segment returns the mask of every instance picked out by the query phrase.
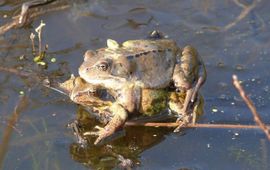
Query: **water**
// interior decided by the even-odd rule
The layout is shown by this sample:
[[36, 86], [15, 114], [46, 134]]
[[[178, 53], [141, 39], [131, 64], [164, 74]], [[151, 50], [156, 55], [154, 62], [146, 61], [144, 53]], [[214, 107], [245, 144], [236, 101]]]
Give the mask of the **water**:
[[[237, 74], [241, 80], [246, 91], [255, 104], [264, 121], [270, 123], [269, 110], [269, 54], [270, 34], [269, 30], [270, 18], [268, 14], [270, 2], [265, 0], [258, 1], [250, 12], [243, 18], [239, 22], [235, 20], [243, 9], [231, 0], [218, 1], [212, 0], [159, 1], [155, 0], [133, 1], [79, 1], [74, 2], [62, 0], [39, 8], [44, 10], [58, 6], [69, 5], [67, 9], [45, 14], [37, 18], [26, 27], [11, 30], [0, 37], [0, 67], [22, 68], [24, 71], [41, 73], [45, 72], [63, 80], [72, 73], [78, 75], [77, 70], [83, 59], [83, 53], [88, 49], [95, 49], [105, 46], [106, 39], [111, 38], [120, 42], [131, 39], [145, 38], [150, 31], [157, 29], [163, 32], [182, 46], [190, 44], [197, 48], [207, 66], [208, 78], [201, 91], [205, 99], [205, 114], [199, 122], [204, 123], [212, 122], [217, 123], [254, 124], [252, 115], [232, 85], [231, 74]], [[3, 160], [2, 169], [106, 169], [119, 168], [116, 158], [118, 154], [133, 161], [137, 169], [269, 169], [269, 142], [263, 132], [258, 130], [216, 129], [199, 129], [187, 130], [182, 133], [172, 133], [172, 129], [156, 128], [130, 127], [126, 129], [126, 136], [115, 140], [110, 146], [92, 147], [82, 149], [75, 143], [75, 139], [70, 130], [64, 127], [71, 121], [80, 115], [79, 108], [62, 95], [46, 88], [30, 78], [23, 78], [14, 74], [0, 71], [0, 137], [3, 142], [7, 125], [22, 92], [27, 96], [28, 103], [19, 115], [16, 123], [12, 129], [12, 134]], [[49, 62], [48, 70], [40, 69], [32, 60], [30, 34], [40, 23], [40, 19], [46, 23], [43, 34], [43, 42], [49, 45], [49, 58], [56, 58], [56, 63]], [[11, 21], [11, 16], [19, 13], [19, 8], [24, 1], [1, 1], [0, 14], [0, 25]], [[254, 1], [250, 0], [242, 3], [248, 5]]]

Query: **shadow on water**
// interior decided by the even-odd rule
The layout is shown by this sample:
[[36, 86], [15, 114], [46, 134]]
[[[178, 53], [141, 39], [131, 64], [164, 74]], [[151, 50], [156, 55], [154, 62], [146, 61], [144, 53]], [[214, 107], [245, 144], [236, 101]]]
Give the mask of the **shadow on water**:
[[[119, 158], [132, 160], [138, 169], [269, 169], [269, 142], [261, 131], [256, 130], [194, 129], [185, 131], [185, 135], [174, 133], [170, 133], [171, 129], [162, 128], [130, 127], [125, 128], [126, 135], [102, 146], [89, 145], [86, 149], [75, 143], [74, 135], [65, 125], [76, 118], [79, 108], [66, 98], [40, 85], [41, 79], [45, 76], [49, 76], [63, 80], [67, 79], [71, 73], [77, 75], [77, 69], [83, 60], [82, 56], [87, 49], [96, 49], [104, 46], [107, 38], [111, 38], [120, 42], [131, 39], [145, 38], [147, 33], [155, 29], [160, 30], [173, 39], [181, 46], [191, 44], [198, 49], [206, 65], [208, 73], [208, 78], [201, 91], [205, 99], [205, 114], [200, 121], [204, 123], [229, 123], [254, 124], [252, 116], [231, 83], [231, 74], [237, 74], [242, 84], [255, 104], [265, 122], [270, 122], [269, 109], [270, 98], [269, 83], [269, 56], [270, 34], [269, 30], [270, 19], [268, 13], [270, 2], [265, 0], [246, 0], [241, 1], [227, 0], [222, 1], [206, 0], [162, 1], [158, 0], [130, 1], [123, 1], [119, 0], [112, 2], [100, 0], [78, 1], [74, 2], [63, 0], [31, 9], [32, 12], [42, 12], [25, 26], [12, 29], [0, 36], [0, 67], [10, 69], [9, 71], [0, 69], [0, 109], [1, 165], [3, 169], [107, 169], [118, 168]], [[33, 60], [32, 45], [29, 36], [40, 23], [40, 19], [46, 23], [43, 33], [43, 44], [49, 44], [45, 60], [48, 64], [46, 68], [38, 66]], [[21, 5], [28, 0], [0, 0], [0, 22], [1, 26], [12, 21], [14, 16], [19, 14]], [[18, 100], [18, 96], [27, 93], [28, 104], [17, 120], [12, 116], [21, 112], [13, 108]], [[45, 12], [67, 4], [65, 9], [52, 12]], [[97, 124], [91, 119], [87, 119], [87, 124]], [[89, 138], [90, 144], [95, 139]], [[11, 121], [16, 122], [10, 127]]]

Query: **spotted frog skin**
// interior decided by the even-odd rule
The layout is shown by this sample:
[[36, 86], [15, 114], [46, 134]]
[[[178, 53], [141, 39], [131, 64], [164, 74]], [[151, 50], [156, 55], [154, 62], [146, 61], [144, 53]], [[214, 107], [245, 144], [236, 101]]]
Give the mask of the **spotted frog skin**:
[[[92, 108], [92, 110], [96, 117], [104, 123], [106, 124], [105, 128], [97, 127], [98, 131], [94, 132], [90, 132], [91, 135], [97, 135], [98, 137], [94, 144], [97, 144], [105, 138], [111, 135], [121, 127], [123, 126], [126, 120], [125, 116], [126, 112], [121, 105], [116, 102], [112, 100], [105, 100], [103, 96], [97, 91], [101, 90], [97, 87], [84, 81], [81, 77], [73, 77], [61, 85], [67, 86], [69, 83], [69, 95], [71, 100], [81, 105]], [[166, 109], [170, 109], [174, 113], [178, 113], [182, 107], [184, 102], [185, 97], [185, 93], [178, 92], [174, 91], [169, 91], [165, 89], [143, 89], [141, 95], [140, 93], [141, 99], [139, 104], [139, 109], [136, 111], [140, 113], [139, 115], [151, 116], [158, 113], [162, 112]], [[195, 118], [203, 114], [203, 99], [200, 95], [196, 105], [191, 112], [192, 112]]]
[[[185, 98], [183, 103], [180, 105], [171, 104], [178, 107], [174, 111], [178, 114], [181, 119], [183, 116], [190, 117], [190, 110], [193, 110], [194, 104], [198, 96], [199, 89], [206, 79], [206, 73], [204, 65], [198, 53], [195, 48], [188, 46], [182, 49], [178, 47], [175, 40], [161, 38], [156, 39], [136, 40], [130, 40], [120, 44], [113, 40], [107, 40], [107, 47], [95, 50], [88, 50], [84, 56], [84, 60], [79, 69], [79, 74], [86, 82], [99, 88], [105, 88], [115, 99], [113, 106], [114, 118], [123, 122], [127, 119], [128, 113], [132, 113], [140, 109], [140, 105], [142, 98], [142, 90], [165, 90], [173, 84], [173, 88], [182, 93], [184, 93]], [[100, 131], [100, 136], [104, 136], [105, 131], [110, 131], [107, 125], [104, 129]], [[158, 32], [154, 32], [152, 37], [157, 37]], [[121, 124], [118, 124], [115, 129], [119, 128]]]

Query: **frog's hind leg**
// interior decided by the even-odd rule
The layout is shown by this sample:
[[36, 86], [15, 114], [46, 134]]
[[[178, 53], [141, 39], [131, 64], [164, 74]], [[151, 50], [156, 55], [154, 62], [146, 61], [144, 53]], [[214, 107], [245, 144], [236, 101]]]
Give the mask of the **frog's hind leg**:
[[[204, 82], [206, 76], [205, 75], [205, 69], [203, 64], [196, 49], [191, 46], [185, 46], [182, 51], [180, 49], [177, 55], [179, 58], [176, 59], [180, 61], [175, 65], [173, 76], [173, 79], [175, 87], [176, 88], [181, 91], [185, 93], [186, 93], [185, 100], [183, 104], [182, 110], [182, 114], [187, 115], [187, 113], [189, 109], [193, 110], [192, 106], [194, 106], [194, 102], [200, 88]], [[195, 87], [192, 86], [195, 84]]]

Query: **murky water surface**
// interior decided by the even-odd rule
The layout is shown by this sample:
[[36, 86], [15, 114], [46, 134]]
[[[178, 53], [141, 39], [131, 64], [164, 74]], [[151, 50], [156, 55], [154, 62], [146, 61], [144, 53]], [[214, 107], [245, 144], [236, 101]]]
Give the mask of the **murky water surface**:
[[[259, 0], [255, 3], [251, 0], [234, 0], [192, 0], [178, 1], [174, 0], [166, 1], [155, 0], [133, 1], [120, 0], [110, 1], [97, 0], [85, 1], [59, 1], [55, 4], [48, 4], [37, 9], [42, 10], [52, 9], [64, 5], [69, 6], [64, 10], [59, 10], [41, 15], [26, 27], [13, 29], [0, 37], [0, 66], [19, 69], [29, 72], [48, 73], [64, 79], [73, 72], [76, 76], [78, 67], [83, 60], [83, 53], [88, 49], [96, 49], [104, 46], [107, 38], [111, 38], [121, 42], [125, 40], [145, 38], [149, 32], [155, 29], [160, 30], [173, 39], [181, 46], [190, 44], [197, 48], [206, 64], [209, 77], [201, 92], [205, 98], [205, 114], [199, 122], [204, 123], [217, 123], [254, 124], [251, 114], [232, 85], [231, 74], [237, 74], [247, 92], [255, 104], [264, 121], [270, 123], [270, 88], [269, 74], [270, 18], [269, 11], [270, 1], [264, 0]], [[116, 156], [120, 155], [133, 161], [137, 169], [194, 169], [198, 170], [213, 169], [270, 169], [270, 145], [265, 135], [260, 130], [214, 129], [191, 129], [181, 133], [172, 133], [172, 129], [156, 128], [130, 127], [126, 129], [126, 136], [118, 139], [109, 146], [82, 148], [75, 143], [75, 139], [70, 130], [66, 128], [67, 123], [78, 117], [80, 112], [78, 106], [70, 102], [65, 96], [44, 87], [38, 82], [28, 77], [21, 77], [16, 74], [0, 71], [0, 130], [1, 146], [6, 141], [5, 150], [2, 156], [2, 169], [104, 169], [119, 168]], [[43, 34], [43, 43], [48, 44], [48, 69], [44, 70], [37, 66], [33, 61], [31, 42], [29, 36], [39, 24], [41, 19], [46, 23]], [[11, 16], [19, 14], [22, 3], [27, 1], [14, 1], [2, 0], [0, 8], [0, 25], [11, 21]], [[17, 122], [11, 128], [12, 132], [8, 142], [6, 135], [8, 130], [7, 125], [14, 113], [18, 113]], [[20, 99], [28, 103], [23, 105], [23, 109], [15, 109], [23, 92], [27, 98]], [[50, 62], [50, 58], [56, 58], [56, 63]], [[253, 3], [253, 7], [247, 8]]]

